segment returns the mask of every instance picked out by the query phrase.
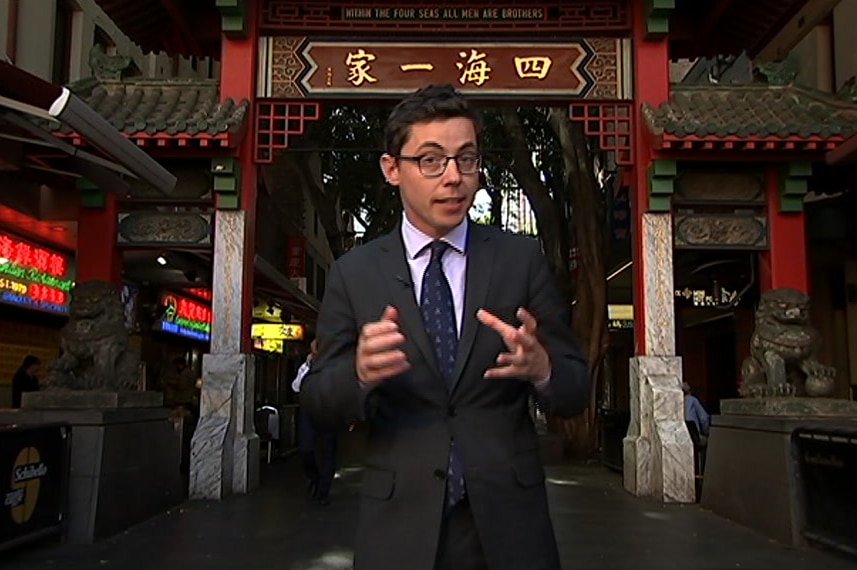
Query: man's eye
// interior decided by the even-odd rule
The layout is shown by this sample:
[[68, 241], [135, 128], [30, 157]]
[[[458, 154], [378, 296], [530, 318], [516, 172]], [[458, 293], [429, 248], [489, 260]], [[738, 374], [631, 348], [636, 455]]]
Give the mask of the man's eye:
[[443, 158], [437, 155], [426, 155], [421, 158], [421, 162], [425, 165], [432, 166], [442, 162]]
[[478, 159], [478, 155], [464, 154], [466, 155], [460, 155], [457, 160], [461, 163], [471, 165], [475, 163]]

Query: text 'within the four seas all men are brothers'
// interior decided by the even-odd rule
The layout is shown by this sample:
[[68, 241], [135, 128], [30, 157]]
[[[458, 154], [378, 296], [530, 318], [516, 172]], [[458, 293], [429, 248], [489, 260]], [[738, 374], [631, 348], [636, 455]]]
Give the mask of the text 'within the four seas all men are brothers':
[[410, 8], [362, 7], [345, 7], [343, 11], [343, 18], [353, 20], [359, 19], [364, 20], [382, 19], [389, 20], [542, 20], [545, 16], [544, 8]]

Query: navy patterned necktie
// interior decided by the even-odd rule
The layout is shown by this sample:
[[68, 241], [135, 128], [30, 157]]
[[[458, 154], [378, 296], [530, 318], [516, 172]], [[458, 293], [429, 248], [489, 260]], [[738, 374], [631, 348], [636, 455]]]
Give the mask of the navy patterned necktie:
[[[453, 299], [450, 287], [443, 270], [442, 261], [443, 256], [450, 246], [447, 242], [434, 241], [430, 244], [431, 257], [423, 277], [420, 299], [420, 305], [425, 327], [434, 348], [439, 368], [449, 390], [452, 386], [458, 343], [458, 334]], [[464, 469], [454, 444], [452, 441], [447, 474], [447, 508], [452, 507], [464, 497], [465, 493]]]

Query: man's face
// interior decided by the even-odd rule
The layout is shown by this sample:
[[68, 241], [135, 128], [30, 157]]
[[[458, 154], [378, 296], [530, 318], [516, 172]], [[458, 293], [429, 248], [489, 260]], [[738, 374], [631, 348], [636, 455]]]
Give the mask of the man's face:
[[[402, 200], [408, 220], [417, 228], [429, 236], [436, 239], [446, 235], [465, 218], [472, 204], [479, 185], [479, 173], [461, 174], [456, 161], [450, 160], [443, 174], [433, 178], [423, 176], [416, 161], [399, 160], [386, 154], [382, 158], [382, 168], [390, 184], [399, 186]], [[466, 118], [439, 119], [412, 125], [409, 136], [401, 150], [402, 156], [419, 156], [430, 154], [440, 157], [457, 156], [463, 153], [478, 153], [476, 134], [472, 121]]]

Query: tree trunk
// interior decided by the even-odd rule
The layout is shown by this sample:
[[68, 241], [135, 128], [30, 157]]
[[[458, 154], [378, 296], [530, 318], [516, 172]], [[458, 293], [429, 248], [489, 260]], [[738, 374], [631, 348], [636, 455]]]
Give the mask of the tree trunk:
[[535, 215], [538, 231], [549, 263], [553, 271], [562, 295], [570, 307], [572, 296], [571, 279], [569, 269], [569, 245], [568, 232], [564, 222], [565, 218], [557, 209], [549, 191], [542, 182], [541, 176], [532, 161], [531, 154], [520, 118], [515, 109], [506, 107], [502, 109], [503, 127], [512, 149], [512, 161], [507, 165], [527, 197]]
[[325, 187], [321, 179], [321, 165], [319, 152], [285, 151], [280, 158], [288, 162], [288, 171], [293, 174], [293, 179], [300, 185], [301, 191], [305, 191], [325, 231], [326, 238], [334, 258], [341, 256], [345, 250], [346, 235], [338, 196], [332, 195], [325, 191]]
[[567, 194], [571, 205], [578, 264], [572, 327], [584, 351], [589, 365], [592, 382], [588, 408], [579, 418], [561, 421], [562, 429], [575, 452], [589, 456], [597, 449], [598, 437], [596, 407], [602, 361], [608, 346], [607, 319], [606, 243], [606, 213], [603, 192], [597, 183], [593, 157], [589, 150], [582, 123], [570, 121], [567, 108], [551, 108], [548, 121], [559, 138], [562, 147]]

